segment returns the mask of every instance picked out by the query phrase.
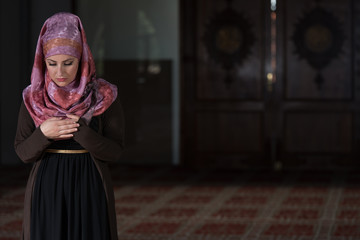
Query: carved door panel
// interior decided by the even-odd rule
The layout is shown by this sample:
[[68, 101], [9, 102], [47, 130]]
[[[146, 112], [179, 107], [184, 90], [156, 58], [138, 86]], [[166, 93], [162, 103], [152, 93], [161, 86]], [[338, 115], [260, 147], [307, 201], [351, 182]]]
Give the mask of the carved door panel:
[[359, 61], [359, 19], [358, 15], [359, 3], [354, 0], [332, 0], [322, 1], [306, 0], [302, 1], [292, 0], [279, 1], [278, 27], [279, 46], [278, 59], [278, 82], [275, 89], [281, 94], [277, 103], [278, 107], [278, 124], [277, 128], [278, 146], [278, 159], [285, 165], [322, 166], [335, 166], [339, 164], [354, 164], [358, 161], [359, 149], [359, 75], [358, 67]]
[[339, 163], [338, 159], [348, 164], [353, 163], [358, 155], [359, 135], [358, 117], [359, 105], [358, 61], [359, 43], [359, 21], [356, 13], [359, 7], [355, 0], [332, 0], [326, 1], [306, 0], [302, 1], [292, 0], [277, 0], [276, 16], [272, 12], [269, 0], [256, 0], [252, 1], [240, 0], [181, 0], [182, 21], [182, 111], [182, 160], [186, 165], [201, 166], [235, 167], [296, 165], [307, 166]]
[[243, 0], [233, 1], [183, 0], [182, 5], [182, 34], [183, 94], [182, 142], [183, 152], [182, 158], [186, 165], [211, 166], [245, 166], [257, 163], [266, 164], [267, 142], [265, 101], [266, 97], [264, 90], [266, 25], [265, 27], [266, 4], [264, 0], [247, 1]]

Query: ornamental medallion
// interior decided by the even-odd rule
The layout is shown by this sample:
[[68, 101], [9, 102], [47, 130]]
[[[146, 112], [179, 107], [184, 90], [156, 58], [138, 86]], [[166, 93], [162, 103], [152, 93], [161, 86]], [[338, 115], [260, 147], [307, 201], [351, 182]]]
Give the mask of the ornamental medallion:
[[227, 8], [221, 12], [213, 16], [205, 28], [205, 32], [203, 38], [204, 45], [209, 55], [212, 59], [223, 67], [227, 74], [225, 81], [228, 85], [233, 81], [230, 76], [230, 72], [236, 64], [241, 65], [246, 58], [251, 54], [251, 49], [255, 41], [255, 37], [250, 22], [241, 14], [231, 8], [229, 3]]
[[309, 65], [318, 71], [318, 75], [314, 79], [320, 91], [324, 80], [320, 72], [320, 71], [329, 65], [330, 62], [341, 54], [343, 45], [345, 38], [341, 23], [334, 14], [318, 6], [304, 15], [295, 26], [295, 31], [292, 37], [295, 47], [295, 52], [299, 57], [301, 59], [305, 59]]

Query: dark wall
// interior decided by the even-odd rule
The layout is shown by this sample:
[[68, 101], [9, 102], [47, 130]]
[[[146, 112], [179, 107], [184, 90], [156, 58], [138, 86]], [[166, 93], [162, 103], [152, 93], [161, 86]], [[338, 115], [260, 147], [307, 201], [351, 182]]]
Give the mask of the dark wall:
[[62, 11], [72, 11], [73, 5], [73, 0], [56, 1], [36, 0], [14, 0], [10, 1], [0, 1], [0, 28], [1, 32], [0, 41], [0, 50], [1, 54], [0, 63], [0, 130], [1, 134], [0, 143], [0, 164], [16, 164], [20, 163], [14, 151], [13, 144], [17, 121], [18, 110], [22, 99], [21, 94], [24, 87], [30, 84], [30, 77], [36, 43], [42, 24], [48, 17], [57, 12]]

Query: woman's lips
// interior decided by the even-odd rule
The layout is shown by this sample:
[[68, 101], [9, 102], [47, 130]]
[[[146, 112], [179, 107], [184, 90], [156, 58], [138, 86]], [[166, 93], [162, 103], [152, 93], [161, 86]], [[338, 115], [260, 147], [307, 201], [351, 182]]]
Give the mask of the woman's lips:
[[57, 81], [62, 82], [66, 81], [67, 78], [57, 78]]

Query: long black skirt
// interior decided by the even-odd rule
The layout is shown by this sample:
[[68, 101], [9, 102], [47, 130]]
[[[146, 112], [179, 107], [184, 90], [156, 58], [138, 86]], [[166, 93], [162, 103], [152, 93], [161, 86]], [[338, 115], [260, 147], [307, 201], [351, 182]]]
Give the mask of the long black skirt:
[[31, 206], [31, 240], [110, 240], [109, 220], [108, 218], [106, 197], [102, 181], [98, 171], [93, 161], [88, 153], [74, 154], [46, 153], [39, 167], [36, 179]]

